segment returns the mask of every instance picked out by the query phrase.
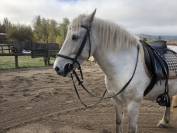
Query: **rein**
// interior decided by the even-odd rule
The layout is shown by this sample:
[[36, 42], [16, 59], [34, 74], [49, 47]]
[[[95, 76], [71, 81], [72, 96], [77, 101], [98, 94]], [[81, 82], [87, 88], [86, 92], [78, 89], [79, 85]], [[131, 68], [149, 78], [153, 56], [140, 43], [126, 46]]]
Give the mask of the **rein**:
[[[75, 70], [72, 71], [71, 76], [73, 83], [74, 88], [78, 98], [81, 104], [85, 106], [86, 108], [90, 108], [95, 106], [101, 102], [102, 102], [102, 100], [113, 98], [117, 96], [123, 92], [125, 90], [132, 80], [135, 74], [137, 67], [139, 55], [139, 44], [137, 47], [137, 54], [135, 66], [132, 74], [130, 78], [123, 87], [122, 87], [120, 91], [119, 91], [113, 95], [105, 97], [105, 96], [107, 92], [107, 90], [105, 90], [101, 97], [97, 96], [88, 90], [83, 84], [83, 77], [81, 74], [81, 80], [80, 78]], [[99, 98], [99, 100], [95, 103], [91, 105], [88, 105], [83, 102], [79, 94], [78, 90], [76, 86], [76, 83], [75, 83], [73, 75], [75, 76], [77, 81], [78, 81], [78, 85], [82, 87], [90, 96], [97, 98]], [[82, 69], [79, 69], [79, 71], [81, 70], [82, 72]]]
[[[103, 101], [101, 100], [113, 98], [117, 96], [125, 90], [132, 80], [135, 74], [137, 67], [139, 55], [139, 44], [137, 47], [137, 55], [134, 69], [132, 74], [130, 78], [126, 83], [121, 89], [121, 90], [114, 94], [115, 95], [105, 97], [107, 90], [106, 89], [102, 95], [103, 96], [97, 96], [91, 92], [83, 85], [83, 81], [84, 81], [82, 69], [80, 64], [78, 60], [77, 60], [78, 58], [81, 54], [86, 44], [88, 38], [89, 44], [89, 54], [88, 58], [90, 57], [91, 53], [91, 48], [90, 31], [91, 27], [88, 27], [81, 25], [82, 28], [86, 29], [86, 32], [83, 39], [81, 43], [81, 45], [75, 57], [76, 58], [71, 58], [71, 57], [60, 54], [57, 54], [58, 57], [61, 57], [72, 61], [72, 64], [70, 64], [70, 68], [72, 72], [71, 73], [71, 77], [76, 94], [81, 104], [85, 106], [87, 108], [93, 107]], [[90, 96], [97, 98], [99, 98], [99, 100], [95, 103], [91, 105], [88, 105], [83, 102], [78, 91], [78, 89], [74, 80], [74, 76], [77, 81], [79, 86], [81, 86], [83, 90], [87, 92]], [[74, 69], [74, 65], [76, 64], [78, 65], [79, 75], [78, 74]]]

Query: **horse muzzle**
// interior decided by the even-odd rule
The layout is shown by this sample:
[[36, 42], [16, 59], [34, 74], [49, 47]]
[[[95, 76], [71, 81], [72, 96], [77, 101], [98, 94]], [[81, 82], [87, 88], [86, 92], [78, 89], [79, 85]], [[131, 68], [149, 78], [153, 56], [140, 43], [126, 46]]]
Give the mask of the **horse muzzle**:
[[55, 70], [59, 76], [60, 75], [66, 77], [68, 74], [69, 73], [73, 70], [74, 67], [73, 64], [67, 63], [64, 67], [63, 69], [62, 69], [57, 66], [56, 65]]

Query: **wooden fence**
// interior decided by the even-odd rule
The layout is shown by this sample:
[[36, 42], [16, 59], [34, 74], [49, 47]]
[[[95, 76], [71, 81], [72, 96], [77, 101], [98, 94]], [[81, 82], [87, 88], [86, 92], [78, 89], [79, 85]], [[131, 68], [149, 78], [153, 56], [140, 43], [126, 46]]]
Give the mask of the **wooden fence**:
[[28, 50], [25, 52], [26, 51], [19, 48], [17, 50], [16, 46], [15, 48], [13, 44], [0, 44], [0, 56], [14, 56], [15, 66], [15, 68], [19, 68], [18, 57], [21, 56], [31, 56], [33, 58], [43, 57], [44, 61], [44, 63], [46, 66], [50, 65], [50, 59], [51, 57], [55, 57], [57, 53], [59, 50], [59, 48], [55, 49], [50, 48], [49, 50], [45, 45], [45, 48], [38, 49], [34, 49], [34, 48], [30, 50]]

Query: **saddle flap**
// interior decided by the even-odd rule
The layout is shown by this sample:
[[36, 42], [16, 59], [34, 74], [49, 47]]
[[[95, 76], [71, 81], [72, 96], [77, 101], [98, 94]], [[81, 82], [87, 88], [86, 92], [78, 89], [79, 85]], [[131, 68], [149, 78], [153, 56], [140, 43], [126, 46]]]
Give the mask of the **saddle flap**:
[[169, 72], [167, 63], [166, 62], [161, 55], [161, 54], [156, 50], [160, 48], [158, 47], [159, 48], [155, 48], [146, 43], [147, 42], [142, 41], [141, 42], [143, 46], [144, 51], [145, 63], [149, 72], [151, 75], [151, 80], [144, 93], [144, 96], [146, 96], [152, 89], [157, 82], [157, 81], [165, 79], [167, 82], [168, 78]]
[[152, 76], [156, 76], [155, 77], [157, 81], [160, 80], [167, 78], [168, 72], [168, 66], [166, 62], [161, 55], [157, 50], [158, 49], [154, 49], [154, 47], [153, 47], [148, 44], [147, 45], [144, 41], [143, 46], [144, 50], [145, 62], [148, 69]]

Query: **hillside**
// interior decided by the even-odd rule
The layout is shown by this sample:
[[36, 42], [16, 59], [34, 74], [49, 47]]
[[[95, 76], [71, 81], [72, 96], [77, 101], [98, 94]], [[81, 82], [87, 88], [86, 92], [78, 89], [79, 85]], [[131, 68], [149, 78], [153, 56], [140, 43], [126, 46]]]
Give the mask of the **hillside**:
[[152, 35], [142, 34], [137, 35], [141, 38], [145, 38], [149, 40], [160, 40], [173, 41], [177, 41], [177, 35]]

